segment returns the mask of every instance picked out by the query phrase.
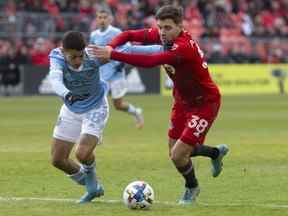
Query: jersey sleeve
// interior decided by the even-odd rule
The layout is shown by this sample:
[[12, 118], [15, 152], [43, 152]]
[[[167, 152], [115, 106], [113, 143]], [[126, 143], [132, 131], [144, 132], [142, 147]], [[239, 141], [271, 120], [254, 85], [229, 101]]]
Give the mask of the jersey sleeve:
[[94, 30], [92, 33], [91, 31], [89, 38], [89, 42], [90, 44], [94, 44], [94, 37], [96, 36], [96, 32]]
[[164, 64], [175, 65], [175, 66], [180, 64], [190, 59], [191, 56], [189, 55], [191, 48], [190, 50], [188, 46], [180, 46], [176, 44], [175, 44], [168, 50], [164, 51], [156, 52], [152, 54], [126, 53], [122, 53], [115, 50], [111, 52], [111, 59], [120, 61], [137, 66], [144, 67], [152, 67]]
[[158, 53], [164, 50], [162, 45], [136, 45], [126, 44], [120, 47], [117, 47], [116, 50], [122, 52], [126, 53], [145, 54], [149, 54]]
[[167, 64], [174, 65], [178, 63], [178, 58], [172, 52], [168, 51], [147, 55], [149, 54], [133, 54], [123, 53], [115, 51], [112, 51], [111, 55], [111, 59], [124, 62], [135, 66], [146, 67], [152, 67], [164, 64]]
[[158, 53], [164, 51], [163, 46], [159, 45], [131, 45], [130, 48], [129, 53], [134, 53], [138, 54], [136, 53], [151, 54]]
[[49, 56], [50, 61], [49, 76], [49, 80], [52, 86], [52, 88], [57, 95], [63, 98], [65, 97], [65, 96], [69, 91], [65, 86], [63, 80], [63, 74], [64, 60], [56, 53], [52, 51], [50, 55]]
[[114, 48], [116, 48], [116, 47], [124, 44], [127, 42], [140, 42], [146, 44], [157, 44], [161, 43], [159, 34], [158, 30], [154, 28], [152, 28], [148, 29], [134, 30], [125, 31], [121, 33], [112, 40], [108, 45]]

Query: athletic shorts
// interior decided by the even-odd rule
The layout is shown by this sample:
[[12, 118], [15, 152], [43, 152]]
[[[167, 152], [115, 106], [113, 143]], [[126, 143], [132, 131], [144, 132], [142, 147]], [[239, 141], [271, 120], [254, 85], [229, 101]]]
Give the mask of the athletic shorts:
[[125, 95], [128, 89], [127, 88], [127, 82], [125, 78], [123, 77], [122, 77], [118, 79], [112, 80], [109, 82], [111, 93], [111, 95], [112, 99], [116, 99], [121, 98]]
[[89, 111], [81, 114], [72, 112], [67, 108], [65, 104], [61, 107], [57, 122], [54, 128], [53, 137], [62, 140], [75, 143], [79, 140], [80, 134], [88, 134], [93, 135], [97, 137], [99, 141], [98, 144], [102, 139], [102, 134], [108, 119], [109, 113], [109, 108], [108, 103], [106, 98], [100, 106]]
[[220, 106], [220, 100], [216, 102], [207, 102], [202, 105], [198, 105], [194, 107], [187, 107], [182, 105], [178, 103], [174, 103], [171, 114], [170, 119], [170, 127], [168, 133], [169, 138], [177, 140], [179, 139], [183, 142], [190, 145], [203, 144], [207, 133], [212, 124], [217, 116]]

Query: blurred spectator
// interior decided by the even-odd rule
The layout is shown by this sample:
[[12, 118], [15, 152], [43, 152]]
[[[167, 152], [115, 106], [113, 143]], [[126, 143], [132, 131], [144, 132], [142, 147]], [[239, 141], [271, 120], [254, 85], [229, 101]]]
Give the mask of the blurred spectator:
[[48, 66], [49, 64], [48, 56], [50, 51], [52, 48], [50, 42], [40, 37], [39, 39], [38, 37], [30, 53], [31, 57], [31, 61], [33, 65], [44, 66]]
[[7, 96], [11, 94], [11, 88], [13, 88], [19, 84], [20, 82], [20, 65], [28, 63], [28, 59], [26, 55], [21, 53], [22, 51], [17, 52], [16, 48], [11, 45], [8, 50], [6, 54], [0, 57], [0, 70], [1, 84], [4, 88], [4, 95]]
[[[94, 15], [98, 9], [104, 6], [110, 7], [115, 19], [113, 24], [123, 30], [130, 29], [136, 29], [144, 27], [155, 27], [157, 24], [153, 16], [158, 8], [164, 4], [171, 4], [183, 6], [185, 19], [184, 24], [185, 29], [190, 32], [194, 39], [200, 43], [207, 51], [207, 55], [211, 62], [259, 62], [267, 62], [273, 58], [273, 62], [287, 62], [288, 12], [288, 0], [183, 0], [174, 1], [170, 0], [110, 0], [106, 1], [102, 0], [8, 0], [0, 5], [0, 39], [0, 55], [6, 52], [9, 45], [3, 38], [29, 40], [36, 38], [42, 37], [44, 41], [44, 45], [39, 47], [36, 43], [30, 45], [32, 49], [29, 53], [31, 56], [33, 64], [42, 65], [47, 65], [48, 61], [47, 56], [50, 49], [55, 45], [53, 39], [56, 37], [60, 38], [63, 33], [69, 30], [78, 30], [86, 33], [95, 29]], [[276, 38], [281, 38], [279, 44], [275, 49], [275, 44], [271, 44]], [[213, 43], [204, 44], [210, 39]]]

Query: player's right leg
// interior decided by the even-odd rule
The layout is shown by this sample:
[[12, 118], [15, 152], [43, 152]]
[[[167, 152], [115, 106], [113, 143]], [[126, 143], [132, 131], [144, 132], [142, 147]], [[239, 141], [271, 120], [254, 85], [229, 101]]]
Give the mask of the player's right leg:
[[93, 153], [93, 151], [95, 148], [99, 140], [99, 138], [93, 135], [87, 134], [82, 134], [78, 145], [76, 151], [76, 157], [83, 167], [86, 175], [85, 178], [85, 184], [87, 192], [80, 198], [79, 203], [86, 203], [90, 202], [96, 197], [100, 197], [100, 196], [104, 195], [104, 190], [102, 186], [97, 179], [96, 172], [96, 166], [95, 157]]
[[51, 149], [51, 163], [57, 168], [65, 172], [71, 179], [79, 184], [84, 185], [84, 178], [85, 178], [83, 170], [79, 164], [69, 158], [69, 156], [74, 145], [79, 136], [80, 132], [81, 122], [77, 119], [77, 115], [69, 111], [65, 105], [63, 105], [60, 111], [57, 122], [54, 128], [52, 144]]
[[184, 131], [187, 120], [186, 119], [186, 115], [185, 111], [182, 106], [178, 104], [174, 104], [171, 115], [171, 119], [170, 126], [168, 134], [169, 138], [169, 153], [170, 157], [178, 172], [182, 175], [185, 180], [185, 190], [183, 196], [179, 199], [179, 204], [190, 204], [195, 202], [196, 198], [199, 194], [200, 190], [193, 166], [190, 157], [192, 151], [193, 151], [194, 147], [193, 145], [189, 145], [183, 142], [179, 139]]
[[80, 165], [75, 162], [69, 158], [70, 153], [74, 145], [73, 143], [54, 138], [52, 142], [51, 157], [51, 162], [53, 166], [63, 171], [69, 177], [78, 184], [83, 185], [85, 184], [84, 179], [85, 179], [84, 172]]

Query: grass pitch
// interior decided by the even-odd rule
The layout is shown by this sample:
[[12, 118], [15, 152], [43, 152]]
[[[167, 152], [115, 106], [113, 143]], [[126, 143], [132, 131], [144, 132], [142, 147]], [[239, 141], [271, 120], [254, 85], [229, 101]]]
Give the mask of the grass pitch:
[[[198, 204], [184, 207], [176, 205], [176, 201], [183, 192], [183, 181], [168, 158], [167, 143], [167, 132], [169, 115], [171, 104], [171, 98], [158, 96], [130, 96], [126, 99], [143, 107], [145, 116], [145, 128], [139, 131], [134, 126], [134, 121], [130, 116], [116, 111], [111, 106], [111, 115], [104, 133], [104, 145], [96, 147], [97, 167], [97, 172], [105, 188], [105, 196], [97, 201], [87, 205], [78, 205], [74, 201], [84, 193], [84, 188], [76, 185], [69, 179], [50, 165], [49, 160], [51, 135], [61, 102], [57, 97], [38, 97], [0, 98], [0, 216], [54, 216], [58, 215], [65, 216], [92, 216], [99, 215], [104, 216], [145, 215], [166, 216], [170, 215], [193, 216], [202, 215], [241, 216], [246, 215], [261, 216], [288, 215], [288, 149], [287, 145], [288, 135], [287, 125], [288, 119], [288, 96], [230, 96], [224, 97], [220, 115], [208, 134], [206, 143], [213, 145], [220, 143], [229, 143], [230, 151], [224, 162], [224, 171], [217, 179], [210, 176], [210, 161], [206, 158], [197, 158], [194, 162], [201, 188]], [[150, 210], [146, 211], [129, 210], [121, 202], [122, 191], [128, 183], [138, 179], [147, 181], [154, 189], [157, 200]]]

